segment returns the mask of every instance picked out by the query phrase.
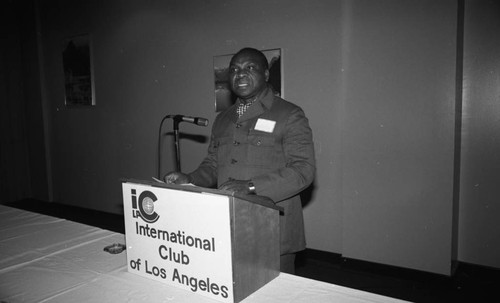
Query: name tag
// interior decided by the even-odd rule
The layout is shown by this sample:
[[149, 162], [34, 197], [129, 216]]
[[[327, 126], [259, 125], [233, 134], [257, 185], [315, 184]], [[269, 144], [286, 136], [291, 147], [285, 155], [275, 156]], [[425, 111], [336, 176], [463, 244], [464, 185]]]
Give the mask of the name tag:
[[259, 118], [256, 123], [254, 129], [258, 131], [264, 131], [262, 132], [272, 133], [274, 129], [276, 122], [276, 121], [269, 120], [265, 119]]

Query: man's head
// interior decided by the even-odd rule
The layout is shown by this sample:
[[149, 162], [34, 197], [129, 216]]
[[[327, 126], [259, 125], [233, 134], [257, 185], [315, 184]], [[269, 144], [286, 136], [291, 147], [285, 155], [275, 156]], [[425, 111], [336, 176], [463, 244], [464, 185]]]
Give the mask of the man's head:
[[267, 87], [267, 83], [269, 76], [269, 69], [267, 59], [263, 53], [258, 50], [251, 48], [244, 48], [232, 57], [229, 67], [229, 81], [231, 86], [231, 90], [241, 99], [245, 101], [255, 98], [259, 94]]

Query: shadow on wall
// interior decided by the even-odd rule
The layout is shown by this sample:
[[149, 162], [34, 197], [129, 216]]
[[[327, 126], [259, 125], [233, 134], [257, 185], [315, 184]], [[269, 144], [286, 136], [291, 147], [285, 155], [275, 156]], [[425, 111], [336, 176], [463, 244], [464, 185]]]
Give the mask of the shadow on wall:
[[[192, 141], [203, 144], [207, 143], [209, 139], [208, 136], [200, 135], [193, 134], [179, 133], [179, 139], [186, 139]], [[174, 133], [172, 132], [168, 132], [163, 135], [165, 136], [174, 136]]]

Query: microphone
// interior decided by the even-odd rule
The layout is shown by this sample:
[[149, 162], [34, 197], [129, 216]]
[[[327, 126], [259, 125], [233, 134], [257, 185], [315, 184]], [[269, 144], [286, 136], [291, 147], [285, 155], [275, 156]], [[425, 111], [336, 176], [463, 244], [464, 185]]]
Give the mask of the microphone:
[[201, 126], [208, 126], [209, 122], [208, 119], [199, 117], [195, 117], [180, 115], [170, 115], [167, 117], [173, 118], [175, 121], [180, 122], [186, 122], [194, 124]]

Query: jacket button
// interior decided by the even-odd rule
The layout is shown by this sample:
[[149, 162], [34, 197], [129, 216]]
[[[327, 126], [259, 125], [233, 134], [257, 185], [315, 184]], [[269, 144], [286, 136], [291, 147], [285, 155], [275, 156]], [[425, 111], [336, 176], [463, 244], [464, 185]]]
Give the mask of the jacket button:
[[236, 159], [232, 159], [231, 162], [231, 164], [236, 164], [238, 161]]
[[261, 144], [261, 140], [258, 140], [257, 143], [258, 146], [262, 145]]
[[238, 123], [236, 124], [236, 128], [240, 128], [242, 125]]
[[233, 141], [233, 145], [236, 146], [237, 146], [241, 143], [237, 141]]

